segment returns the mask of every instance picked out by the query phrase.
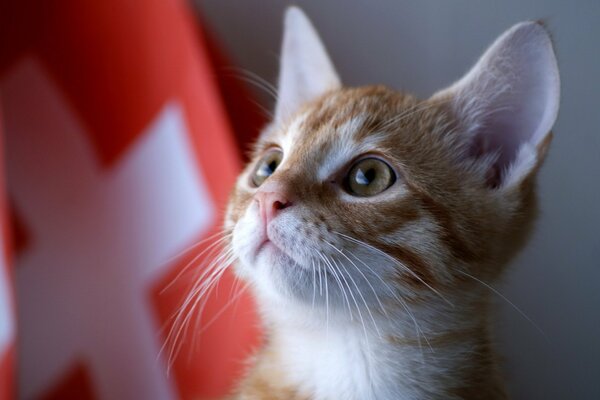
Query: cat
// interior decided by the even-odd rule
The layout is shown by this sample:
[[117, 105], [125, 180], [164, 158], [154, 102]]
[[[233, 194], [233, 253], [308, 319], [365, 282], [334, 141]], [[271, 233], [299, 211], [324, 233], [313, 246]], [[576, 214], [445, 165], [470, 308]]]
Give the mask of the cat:
[[559, 75], [550, 35], [540, 22], [520, 22], [500, 36], [462, 79], [425, 100], [381, 86], [344, 88], [313, 26], [300, 8], [292, 7], [286, 10], [277, 102], [273, 119], [260, 135], [247, 167], [243, 170], [230, 197], [225, 224], [228, 243], [235, 258], [234, 272], [251, 287], [264, 325], [264, 343], [232, 398], [246, 400], [284, 399], [288, 400], [441, 399], [507, 399], [489, 329], [491, 288], [516, 253], [524, 246], [536, 216], [535, 177], [546, 155], [559, 105]]

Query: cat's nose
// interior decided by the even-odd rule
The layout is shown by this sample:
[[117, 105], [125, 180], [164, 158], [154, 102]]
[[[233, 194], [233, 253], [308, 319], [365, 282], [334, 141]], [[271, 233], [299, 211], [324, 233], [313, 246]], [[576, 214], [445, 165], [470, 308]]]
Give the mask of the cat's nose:
[[290, 200], [282, 193], [278, 191], [261, 191], [255, 194], [255, 198], [259, 204], [261, 218], [263, 219], [265, 226], [269, 224], [272, 219], [282, 210], [292, 205]]

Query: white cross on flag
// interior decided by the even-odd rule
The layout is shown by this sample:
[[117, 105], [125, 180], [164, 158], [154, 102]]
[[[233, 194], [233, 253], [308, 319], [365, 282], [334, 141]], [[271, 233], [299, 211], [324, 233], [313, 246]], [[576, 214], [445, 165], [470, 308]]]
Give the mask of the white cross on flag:
[[[191, 259], [211, 243], [193, 246], [220, 229], [224, 204], [239, 167], [238, 155], [211, 59], [203, 36], [194, 30], [189, 13], [182, 1], [142, 0], [87, 2], [68, 0], [50, 3], [13, 2], [0, 12], [0, 37], [13, 39], [8, 46], [0, 46], [0, 125], [4, 144], [8, 201], [13, 230], [3, 228], [0, 243], [14, 243], [11, 251], [3, 244], [0, 254], [0, 399], [209, 399], [224, 395], [243, 370], [243, 362], [258, 339], [253, 310], [248, 298], [242, 295], [235, 305], [224, 310], [234, 286], [232, 276], [226, 275], [217, 293], [208, 300], [204, 321], [220, 315], [198, 338], [189, 331], [169, 374], [166, 353], [161, 353], [171, 323], [199, 268], [174, 280]], [[8, 212], [0, 216], [6, 228]]]

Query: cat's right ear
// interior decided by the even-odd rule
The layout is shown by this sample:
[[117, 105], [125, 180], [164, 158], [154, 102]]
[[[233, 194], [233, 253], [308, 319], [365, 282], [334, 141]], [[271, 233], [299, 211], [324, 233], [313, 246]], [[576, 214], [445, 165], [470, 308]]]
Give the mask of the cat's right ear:
[[474, 159], [488, 177], [488, 183], [495, 187], [513, 187], [537, 170], [544, 158], [551, 137], [550, 131], [557, 116], [560, 94], [560, 82], [558, 68], [551, 39], [545, 27], [539, 22], [530, 21], [517, 24], [503, 34], [492, 44], [475, 65], [463, 78], [450, 87], [434, 95], [433, 100], [449, 100], [462, 132], [469, 143], [468, 158]]
[[300, 8], [292, 6], [286, 10], [284, 21], [284, 34], [282, 46], [278, 90], [278, 97], [275, 109], [275, 122], [282, 122], [297, 110], [301, 105], [318, 97], [328, 91], [340, 87], [341, 83], [327, 52], [316, 31], [308, 18]]

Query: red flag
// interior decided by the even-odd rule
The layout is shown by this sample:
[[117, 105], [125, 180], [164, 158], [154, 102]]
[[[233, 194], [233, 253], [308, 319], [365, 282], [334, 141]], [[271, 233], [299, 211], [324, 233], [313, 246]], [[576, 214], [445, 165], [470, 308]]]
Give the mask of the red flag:
[[[5, 183], [3, 177], [3, 162], [0, 166], [0, 224], [2, 228], [0, 236], [0, 400], [8, 400], [13, 398], [14, 394], [14, 361], [15, 329], [14, 308], [12, 284], [12, 274], [9, 268], [11, 264], [8, 256], [10, 252], [9, 242], [10, 244], [9, 225], [7, 222], [7, 210], [5, 204]], [[2, 125], [2, 115], [0, 112], [0, 138], [3, 132]], [[0, 149], [3, 150], [1, 145]]]
[[222, 312], [234, 284], [231, 274], [224, 276], [218, 293], [208, 300], [204, 321], [223, 314], [196, 339], [191, 332], [174, 362], [172, 375], [167, 373], [166, 353], [159, 354], [172, 323], [172, 319], [196, 274], [183, 274], [165, 291], [176, 275], [206, 244], [177, 255], [220, 229], [224, 205], [240, 165], [230, 127], [206, 45], [196, 33], [188, 9], [179, 1], [143, 0], [88, 2], [66, 0], [55, 2], [4, 2], [0, 17], [0, 94], [4, 113], [8, 190], [14, 215], [25, 239], [16, 254], [16, 271], [18, 323], [18, 390], [22, 398], [135, 399], [213, 398], [225, 394], [243, 370], [243, 361], [257, 340], [253, 308], [247, 296], [239, 297], [236, 304]]

